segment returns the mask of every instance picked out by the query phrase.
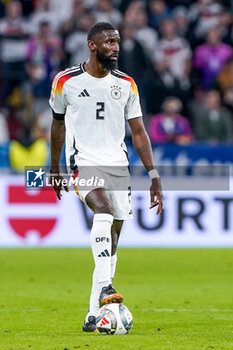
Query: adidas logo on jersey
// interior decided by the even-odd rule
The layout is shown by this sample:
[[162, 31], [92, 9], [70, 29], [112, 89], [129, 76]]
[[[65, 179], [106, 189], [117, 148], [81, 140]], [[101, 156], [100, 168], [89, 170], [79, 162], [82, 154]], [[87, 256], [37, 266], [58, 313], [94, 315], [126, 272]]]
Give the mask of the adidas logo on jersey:
[[110, 323], [104, 316], [101, 322], [100, 327], [104, 326], [105, 325]]
[[85, 89], [77, 96], [80, 97], [90, 97], [90, 96], [86, 89]]
[[106, 249], [97, 256], [99, 257], [109, 257], [110, 255], [108, 250]]

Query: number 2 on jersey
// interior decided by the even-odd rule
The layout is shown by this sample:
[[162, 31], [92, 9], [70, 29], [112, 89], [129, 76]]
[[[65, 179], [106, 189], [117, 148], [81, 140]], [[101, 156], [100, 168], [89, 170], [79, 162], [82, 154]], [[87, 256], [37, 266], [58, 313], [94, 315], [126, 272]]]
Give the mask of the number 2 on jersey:
[[100, 113], [105, 111], [105, 106], [104, 102], [97, 102], [96, 104], [98, 108], [97, 110], [96, 108], [96, 119], [100, 120], [104, 120], [104, 116], [103, 113]]

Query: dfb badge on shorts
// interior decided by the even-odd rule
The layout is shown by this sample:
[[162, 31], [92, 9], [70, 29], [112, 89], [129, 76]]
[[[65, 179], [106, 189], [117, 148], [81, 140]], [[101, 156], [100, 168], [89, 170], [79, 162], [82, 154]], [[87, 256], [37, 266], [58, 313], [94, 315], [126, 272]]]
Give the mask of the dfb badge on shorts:
[[111, 95], [113, 99], [118, 100], [120, 99], [122, 95], [121, 91], [121, 87], [119, 87], [115, 85], [114, 85], [112, 86], [111, 87]]

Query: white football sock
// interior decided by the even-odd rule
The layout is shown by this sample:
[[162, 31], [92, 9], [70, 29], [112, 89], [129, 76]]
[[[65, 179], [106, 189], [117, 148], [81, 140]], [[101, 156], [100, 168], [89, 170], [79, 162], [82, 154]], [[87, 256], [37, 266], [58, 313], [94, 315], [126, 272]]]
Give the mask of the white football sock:
[[92, 229], [91, 232], [91, 245], [94, 259], [95, 263], [95, 269], [93, 275], [93, 281], [91, 294], [90, 301], [89, 311], [88, 316], [92, 315], [96, 316], [98, 312], [99, 308], [99, 297], [102, 287], [107, 286], [111, 283], [111, 228], [113, 220], [113, 216], [109, 214], [95, 214], [94, 216]]
[[91, 315], [97, 316], [99, 309], [99, 297], [101, 289], [100, 285], [97, 280], [96, 269], [94, 269], [93, 275], [92, 286], [91, 295], [90, 297], [89, 308], [88, 312], [86, 316], [85, 322], [89, 321], [88, 320], [88, 317]]
[[[87, 322], [88, 321], [88, 317], [91, 315], [97, 316], [99, 309], [99, 297], [101, 290], [102, 289], [101, 284], [98, 283], [96, 275], [94, 269], [93, 277], [93, 281], [91, 294], [90, 301], [90, 305], [88, 313], [87, 313], [85, 321]], [[117, 259], [117, 255], [116, 253], [112, 256], [111, 257], [111, 282], [113, 279], [115, 274]]]
[[111, 257], [111, 280], [112, 282], [115, 274], [117, 259], [117, 253], [116, 253], [112, 256]]

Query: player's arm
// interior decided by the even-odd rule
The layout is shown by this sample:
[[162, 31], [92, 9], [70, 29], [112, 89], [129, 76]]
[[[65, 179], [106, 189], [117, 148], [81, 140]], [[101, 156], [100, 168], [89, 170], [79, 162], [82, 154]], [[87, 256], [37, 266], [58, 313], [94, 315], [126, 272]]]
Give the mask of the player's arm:
[[62, 187], [68, 192], [68, 187], [66, 186], [62, 186], [62, 182], [63, 177], [60, 174], [60, 160], [65, 140], [65, 130], [64, 115], [62, 120], [61, 115], [59, 115], [60, 119], [54, 119], [59, 116], [54, 113], [53, 112], [54, 117], [52, 122], [51, 131], [51, 161], [50, 174], [51, 172], [50, 179], [50, 183], [52, 183], [52, 178], [57, 181], [53, 181], [53, 187], [56, 193], [59, 200], [60, 200], [62, 196], [61, 191]]
[[62, 78], [64, 74], [64, 71], [58, 73], [53, 80], [50, 98], [49, 103], [52, 109], [53, 117], [51, 128], [51, 155], [50, 182], [54, 189], [59, 200], [62, 198], [61, 192], [62, 186], [68, 193], [68, 187], [62, 185], [63, 178], [60, 174], [60, 160], [65, 140], [65, 124], [64, 120], [66, 112], [67, 104], [65, 91], [64, 86], [66, 80]]
[[134, 118], [129, 120], [129, 124], [132, 131], [132, 138], [133, 144], [142, 162], [149, 174], [151, 178], [152, 183], [150, 188], [151, 204], [150, 209], [156, 206], [158, 206], [157, 210], [157, 214], [162, 213], [163, 198], [160, 178], [157, 171], [155, 167], [153, 155], [150, 140], [148, 135], [145, 129], [142, 118]]

